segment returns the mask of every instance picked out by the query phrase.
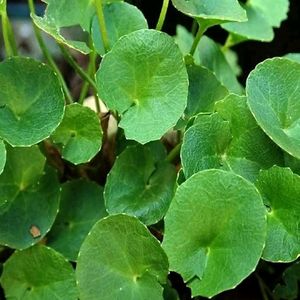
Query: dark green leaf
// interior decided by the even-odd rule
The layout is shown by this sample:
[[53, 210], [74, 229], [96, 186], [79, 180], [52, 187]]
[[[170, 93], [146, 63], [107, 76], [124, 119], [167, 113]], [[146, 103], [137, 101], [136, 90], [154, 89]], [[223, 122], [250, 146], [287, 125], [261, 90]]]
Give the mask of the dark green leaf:
[[163, 300], [163, 289], [161, 285], [166, 283], [168, 271], [168, 260], [158, 241], [152, 236], [146, 227], [135, 218], [125, 215], [115, 215], [100, 220], [93, 228], [81, 247], [76, 271], [81, 300], [108, 300], [115, 299], [138, 300], [148, 300], [149, 296], [154, 300]]
[[4, 142], [1, 139], [0, 142], [0, 176], [3, 171], [6, 161], [6, 150]]

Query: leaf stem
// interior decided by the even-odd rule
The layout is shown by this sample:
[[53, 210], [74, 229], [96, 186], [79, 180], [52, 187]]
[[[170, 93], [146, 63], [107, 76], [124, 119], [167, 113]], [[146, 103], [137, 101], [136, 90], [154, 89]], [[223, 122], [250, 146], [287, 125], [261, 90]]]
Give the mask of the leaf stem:
[[207, 29], [208, 27], [209, 26], [204, 23], [202, 24], [199, 23], [199, 26], [198, 31], [195, 38], [190, 51], [190, 55], [193, 56], [201, 39], [201, 38]]
[[260, 276], [259, 274], [255, 273], [255, 277], [257, 278], [258, 284], [259, 284], [263, 299], [265, 300], [269, 300], [268, 293], [269, 295], [272, 300], [274, 300], [274, 298], [271, 291], [270, 291], [269, 287], [268, 287]]
[[92, 79], [82, 68], [75, 60], [69, 52], [65, 48], [62, 44], [59, 44], [60, 49], [65, 58], [68, 62], [74, 69], [79, 75], [82, 79], [86, 81], [95, 89], [97, 88], [95, 83]]
[[171, 163], [172, 162], [177, 158], [180, 153], [182, 143], [180, 143], [176, 145], [168, 154], [165, 160], [166, 161]]
[[[73, 103], [73, 99], [67, 86], [62, 74], [59, 69], [48, 50], [40, 32], [40, 31], [37, 26], [33, 23], [33, 27], [35, 35], [41, 50], [45, 58], [49, 64], [53, 69], [57, 75], [62, 86], [66, 99], [66, 103], [71, 104], [69, 103]], [[33, 0], [28, 0], [28, 2], [31, 14], [35, 14], [35, 8]]]
[[166, 16], [169, 4], [169, 0], [163, 0], [163, 2], [159, 18], [156, 26], [156, 30], [160, 30], [159, 31], [162, 29]]
[[106, 52], [108, 52], [110, 50], [108, 36], [106, 27], [104, 14], [103, 9], [102, 0], [94, 0], [94, 4], [95, 6], [99, 24], [99, 27], [103, 43]]

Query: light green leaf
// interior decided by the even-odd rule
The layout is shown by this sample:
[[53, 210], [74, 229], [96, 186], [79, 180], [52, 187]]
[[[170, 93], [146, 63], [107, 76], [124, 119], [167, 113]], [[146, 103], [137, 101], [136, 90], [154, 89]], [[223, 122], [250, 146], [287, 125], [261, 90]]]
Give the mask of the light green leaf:
[[248, 104], [257, 122], [268, 135], [284, 150], [295, 157], [300, 158], [300, 105], [299, 101], [300, 95], [300, 64], [287, 59], [278, 58], [269, 59], [258, 65], [250, 74], [247, 80], [247, 86]]
[[6, 161], [6, 150], [4, 142], [1, 139], [0, 142], [0, 176], [3, 171]]
[[65, 114], [62, 122], [56, 130], [51, 136], [54, 142], [62, 147], [62, 157], [67, 160], [75, 164], [85, 163], [89, 161], [100, 151], [102, 144], [102, 131], [99, 118], [95, 112], [90, 109], [79, 104], [73, 104], [66, 106]]
[[0, 136], [13, 146], [30, 146], [39, 142], [48, 137], [57, 127], [62, 119], [64, 111], [64, 96], [57, 77], [49, 67], [30, 58], [15, 57], [0, 63], [0, 81], [1, 85], [0, 94]]
[[275, 288], [274, 292], [275, 297], [278, 297], [278, 299], [291, 300], [295, 300], [297, 299], [299, 294], [300, 272], [300, 262], [297, 262], [292, 265], [285, 270], [282, 277], [284, 282], [284, 284], [278, 284]]
[[[106, 28], [110, 47], [112, 47], [119, 38], [131, 32], [141, 29], [147, 29], [148, 27], [147, 21], [141, 11], [135, 6], [131, 5], [127, 3], [122, 2], [120, 3], [114, 3], [108, 4], [104, 6], [104, 15], [106, 23]], [[99, 25], [97, 16], [94, 16], [93, 20], [92, 31], [92, 35], [96, 50], [99, 54], [103, 56], [106, 52], [102, 41], [102, 37], [99, 29]]]
[[56, 173], [50, 169], [44, 171], [45, 163], [45, 158], [40, 152], [37, 146], [29, 148], [7, 148], [7, 161], [3, 172], [0, 177], [0, 244], [13, 248], [22, 249], [26, 248], [40, 241], [47, 234], [55, 219], [59, 205], [60, 189]]
[[60, 210], [53, 226], [47, 237], [47, 244], [62, 254], [71, 261], [76, 261], [81, 244], [92, 227], [98, 220], [107, 215], [104, 207], [103, 198], [103, 188], [92, 182], [80, 179], [65, 183], [62, 187], [62, 194], [60, 204]]
[[135, 140], [143, 144], [153, 140], [157, 140], [168, 130], [174, 126], [183, 113], [186, 105], [188, 92], [188, 78], [184, 62], [181, 54], [173, 39], [165, 33], [158, 31], [145, 29], [134, 32], [124, 36], [118, 41], [117, 41], [112, 49], [102, 60], [99, 71], [97, 73], [97, 83], [100, 96], [110, 109], [117, 110], [121, 115], [121, 120], [119, 126], [125, 130], [126, 138]]
[[96, 300], [100, 299], [105, 300], [117, 299], [136, 300], [148, 300], [150, 295], [153, 300], [163, 300], [163, 289], [161, 285], [166, 283], [168, 271], [168, 260], [158, 241], [152, 236], [146, 227], [135, 218], [125, 215], [115, 215], [100, 220], [93, 228], [85, 240], [80, 250], [76, 272], [80, 295], [80, 299], [85, 300]]
[[229, 48], [224, 52], [223, 52], [226, 59], [229, 65], [233, 71], [236, 76], [240, 76], [242, 74], [242, 70], [240, 66], [239, 65], [238, 61], [239, 59], [237, 53]]
[[300, 176], [296, 175], [288, 168], [282, 168], [275, 166], [268, 170], [261, 171], [257, 180], [256, 185], [262, 196], [265, 204], [268, 208], [267, 221], [268, 221], [266, 245], [262, 257], [266, 260], [274, 262], [289, 262], [295, 260], [300, 254], [300, 236], [299, 227], [300, 205], [299, 201], [300, 193]]
[[215, 102], [224, 98], [228, 95], [228, 90], [220, 83], [212, 72], [206, 68], [194, 65], [188, 65], [187, 69], [189, 77], [189, 91], [188, 98], [187, 107], [185, 111], [185, 118], [188, 118], [197, 114], [201, 112], [213, 112], [214, 104]]
[[171, 0], [176, 9], [189, 16], [199, 19], [203, 19], [211, 21], [215, 23], [220, 23], [230, 21], [242, 22], [247, 20], [246, 13], [239, 4], [237, 0], [221, 0], [223, 1], [215, 0], [201, 0], [203, 1], [195, 0], [188, 0], [190, 1], [182, 0]]
[[284, 57], [296, 62], [300, 63], [300, 53], [289, 53], [284, 56]]
[[40, 300], [51, 300], [55, 299], [74, 300], [78, 299], [78, 294], [76, 284], [74, 271], [70, 263], [61, 255], [50, 248], [40, 245], [38, 245], [31, 248], [21, 251], [16, 252], [5, 262], [3, 272], [1, 279], [1, 283], [4, 289], [6, 299]]
[[105, 203], [107, 210], [110, 214], [123, 213], [136, 216], [145, 224], [152, 224], [156, 223], [163, 218], [173, 197], [175, 189], [176, 171], [172, 165], [163, 161], [158, 161], [148, 147], [139, 145], [129, 147], [118, 157], [114, 165], [107, 178], [104, 193]]
[[275, 164], [283, 165], [283, 156], [280, 150], [264, 133], [256, 123], [247, 106], [246, 98], [235, 95], [230, 95], [223, 100], [217, 102], [215, 106], [217, 113], [210, 116], [204, 115], [199, 115], [196, 119], [193, 126], [188, 129], [184, 136], [181, 151], [182, 164], [185, 176], [189, 177], [193, 174], [199, 171], [212, 168], [221, 168], [232, 171], [242, 176], [251, 181], [255, 180], [261, 168], [269, 168]]
[[251, 5], [256, 8], [260, 9], [264, 16], [272, 27], [279, 27], [282, 21], [286, 19], [287, 17], [288, 12], [289, 8], [289, 0], [276, 0], [276, 5], [274, 5], [274, 1], [272, 0], [250, 0]]
[[4, 12], [6, 11], [6, 0], [0, 0], [0, 15]]
[[233, 288], [237, 285], [255, 269], [263, 250], [266, 233], [266, 211], [261, 198], [253, 184], [239, 176], [231, 173], [219, 170], [208, 170], [197, 173], [180, 185], [165, 218], [165, 231], [163, 247], [168, 256], [170, 264], [170, 270], [179, 273], [192, 290], [192, 296], [200, 296], [211, 297], [225, 290]]
[[[240, 23], [236, 22], [232, 22], [224, 24], [223, 23], [221, 27], [233, 34], [238, 36], [238, 41], [247, 40], [270, 41], [274, 39], [274, 33], [272, 27], [268, 22], [268, 21], [263, 13], [260, 9], [257, 9], [252, 5], [250, 0], [244, 7], [247, 13], [248, 21]], [[272, 7], [276, 6], [273, 2]], [[233, 40], [235, 39], [233, 36]]]

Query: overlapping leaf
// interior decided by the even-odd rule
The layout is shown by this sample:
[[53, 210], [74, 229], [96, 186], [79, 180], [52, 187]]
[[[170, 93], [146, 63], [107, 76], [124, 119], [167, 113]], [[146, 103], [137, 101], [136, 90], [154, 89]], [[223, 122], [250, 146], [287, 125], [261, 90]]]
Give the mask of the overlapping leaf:
[[84, 239], [92, 227], [98, 220], [107, 215], [104, 207], [103, 198], [103, 188], [92, 182], [81, 179], [68, 182], [62, 186], [62, 194], [60, 204], [60, 210], [53, 226], [47, 237], [47, 244], [49, 245], [69, 259], [75, 261], [77, 258], [80, 247]]
[[15, 57], [4, 61], [0, 65], [0, 81], [2, 84], [0, 91], [0, 136], [9, 143], [14, 146], [30, 146], [39, 142], [48, 137], [57, 127], [61, 122], [64, 112], [64, 97], [58, 80], [56, 75], [49, 67], [30, 58]]
[[100, 96], [110, 109], [117, 110], [121, 116], [121, 120], [119, 126], [125, 130], [126, 138], [135, 140], [143, 144], [147, 142], [159, 139], [164, 133], [175, 125], [177, 121], [183, 113], [187, 102], [188, 86], [188, 80], [186, 70], [182, 56], [177, 46], [171, 37], [164, 33], [158, 31], [145, 29], [134, 32], [124, 36], [118, 41], [115, 44], [111, 51], [105, 56], [97, 73], [97, 83]]
[[280, 147], [293, 156], [300, 158], [300, 104], [299, 100], [300, 94], [300, 64], [289, 59], [277, 58], [269, 59], [258, 65], [250, 74], [247, 80], [247, 86], [248, 104], [257, 122], [262, 128]]
[[100, 220], [93, 228], [81, 247], [76, 272], [80, 295], [80, 299], [85, 300], [96, 300], [100, 299], [107, 300], [115, 299], [138, 300], [148, 300], [150, 295], [153, 300], [163, 300], [163, 289], [161, 285], [166, 283], [168, 271], [168, 260], [158, 241], [152, 236], [146, 227], [135, 218], [125, 215], [115, 215]]
[[207, 297], [211, 297], [223, 291], [234, 287], [238, 284], [254, 270], [261, 256], [265, 242], [266, 230], [266, 211], [261, 198], [255, 187], [248, 181], [232, 173], [219, 170], [208, 170], [197, 173], [180, 185], [165, 218], [165, 231], [163, 247], [168, 256], [170, 264], [170, 270], [180, 273], [184, 280], [192, 290], [193, 297], [199, 295]]
[[216, 103], [215, 108], [217, 112], [211, 116], [203, 115], [199, 115], [195, 121], [194, 125], [188, 129], [184, 136], [181, 152], [182, 163], [185, 176], [189, 177], [198, 171], [213, 168], [223, 168], [234, 172], [252, 181], [257, 177], [258, 173], [261, 168], [268, 168], [276, 164], [283, 165], [283, 157], [281, 151], [264, 133], [256, 123], [247, 106], [246, 97], [242, 97], [235, 95], [230, 95], [226, 98]]
[[5, 165], [6, 159], [6, 150], [4, 142], [1, 139], [0, 141], [0, 176], [3, 171]]
[[25, 250], [16, 252], [5, 262], [2, 276], [0, 281], [4, 289], [5, 295], [7, 299], [32, 299], [51, 300], [55, 299], [74, 300], [78, 299], [78, 295], [77, 290], [74, 271], [70, 263], [61, 255], [50, 248], [44, 246], [38, 245]]
[[256, 184], [268, 209], [267, 219], [268, 221], [266, 245], [263, 254], [263, 258], [269, 261], [278, 262], [287, 262], [295, 260], [300, 254], [300, 234], [298, 225], [300, 213], [300, 205], [299, 201], [300, 193], [300, 177], [292, 172], [289, 168], [282, 168], [275, 166], [268, 170], [261, 171]]
[[136, 216], [145, 224], [154, 224], [164, 217], [174, 194], [176, 175], [175, 168], [170, 164], [166, 162], [157, 160], [157, 159], [149, 147], [137, 145], [129, 147], [118, 157], [111, 171], [108, 176], [104, 192], [105, 205], [109, 213], [125, 213]]
[[59, 206], [60, 188], [56, 174], [53, 170], [48, 170], [44, 171], [45, 165], [45, 159], [36, 145], [30, 148], [7, 148], [7, 161], [3, 172], [0, 177], [0, 185], [1, 189], [0, 198], [0, 244], [19, 249], [24, 249], [40, 241], [47, 233], [54, 222]]
[[[148, 27], [147, 22], [141, 11], [136, 7], [127, 3], [122, 2], [118, 3], [114, 3], [108, 4], [104, 6], [104, 16], [106, 23], [106, 27], [109, 43], [110, 48], [114, 45], [117, 40], [124, 35], [137, 30], [142, 29], [147, 29]], [[103, 44], [102, 37], [99, 29], [99, 25], [97, 16], [93, 17], [92, 31], [92, 35], [95, 48], [98, 53], [103, 56], [106, 52]]]
[[67, 106], [62, 122], [52, 135], [53, 141], [62, 147], [62, 157], [67, 160], [75, 164], [85, 163], [91, 160], [100, 150], [102, 143], [102, 131], [99, 118], [96, 113], [87, 107], [77, 104], [72, 104]]

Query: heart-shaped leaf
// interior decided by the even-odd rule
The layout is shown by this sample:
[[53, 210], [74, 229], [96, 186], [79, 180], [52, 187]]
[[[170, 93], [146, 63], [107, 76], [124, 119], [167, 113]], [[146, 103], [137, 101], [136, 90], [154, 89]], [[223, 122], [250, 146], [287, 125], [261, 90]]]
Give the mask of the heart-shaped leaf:
[[81, 244], [92, 227], [98, 220], [107, 215], [104, 207], [103, 198], [103, 188], [92, 182], [80, 179], [65, 183], [62, 187], [62, 194], [60, 204], [60, 209], [54, 224], [51, 230], [47, 236], [47, 244], [62, 254], [71, 261], [76, 261]]
[[[188, 92], [188, 78], [184, 62], [181, 54], [177, 46], [172, 38], [166, 34], [159, 31], [145, 29], [134, 32], [124, 36], [118, 41], [117, 41], [112, 49], [102, 60], [99, 71], [97, 73], [97, 85], [100, 96], [110, 109], [117, 110], [121, 115], [121, 120], [119, 126], [125, 130], [126, 139], [132, 139], [144, 144], [150, 141], [157, 140], [168, 130], [174, 126], [183, 113], [186, 105]], [[140, 127], [142, 130], [135, 130]]]
[[262, 196], [265, 204], [268, 208], [267, 221], [268, 223], [266, 245], [263, 254], [263, 258], [266, 260], [276, 262], [289, 262], [294, 260], [300, 256], [300, 234], [298, 226], [300, 211], [299, 196], [300, 198], [300, 176], [296, 175], [288, 168], [282, 168], [275, 166], [268, 170], [264, 170], [260, 172], [256, 185]]
[[268, 135], [284, 150], [295, 157], [300, 158], [300, 104], [299, 100], [300, 96], [300, 64], [289, 59], [277, 58], [269, 59], [258, 65], [250, 74], [247, 80], [247, 86], [248, 104], [257, 122]]
[[[137, 7], [124, 2], [114, 3], [108, 4], [104, 6], [104, 16], [106, 23], [106, 28], [109, 41], [110, 49], [120, 37], [134, 31], [141, 29], [147, 29], [148, 27], [147, 21], [142, 13]], [[103, 56], [106, 53], [103, 43], [101, 34], [99, 29], [99, 25], [97, 16], [94, 16], [92, 27], [92, 35], [95, 48], [98, 53]]]
[[54, 221], [59, 207], [60, 189], [56, 173], [50, 169], [44, 171], [45, 163], [45, 158], [40, 152], [37, 146], [29, 148], [7, 148], [7, 161], [3, 172], [0, 176], [0, 185], [1, 189], [0, 200], [0, 244], [13, 248], [22, 249], [26, 248], [40, 241], [48, 232]]
[[79, 254], [76, 272], [80, 296], [81, 300], [96, 300], [100, 299], [105, 300], [117, 299], [136, 300], [148, 300], [150, 295], [153, 300], [163, 300], [163, 289], [161, 284], [165, 284], [168, 272], [168, 260], [158, 241], [153, 237], [146, 227], [135, 218], [125, 215], [115, 215], [100, 220], [93, 228], [85, 240], [82, 246]]
[[2, 84], [0, 91], [0, 136], [9, 143], [14, 146], [30, 146], [39, 142], [48, 137], [55, 130], [62, 120], [64, 112], [64, 96], [58, 79], [54, 72], [47, 66], [29, 58], [15, 57], [0, 63], [0, 81]]
[[136, 216], [145, 224], [153, 224], [162, 219], [166, 212], [173, 197], [175, 188], [176, 174], [175, 168], [169, 163], [162, 161], [157, 161], [150, 149], [145, 146], [138, 145], [129, 147], [118, 157], [112, 169], [107, 178], [104, 193], [105, 204], [108, 212], [111, 214], [124, 213]]
[[6, 299], [32, 299], [51, 300], [55, 299], [74, 300], [78, 299], [78, 294], [76, 284], [74, 271], [71, 265], [63, 256], [52, 249], [41, 245], [38, 245], [25, 250], [16, 252], [5, 262], [2, 275], [0, 280], [5, 292]]
[[62, 146], [62, 157], [67, 160], [75, 164], [85, 163], [89, 161], [100, 151], [102, 143], [102, 131], [99, 118], [96, 113], [89, 108], [78, 104], [71, 104], [66, 107], [64, 118], [59, 126], [51, 136], [54, 142]]
[[219, 170], [208, 170], [197, 173], [180, 185], [165, 218], [165, 231], [163, 247], [168, 256], [170, 264], [170, 270], [180, 273], [184, 280], [192, 290], [192, 296], [200, 296], [211, 297], [225, 290], [233, 288], [238, 284], [254, 270], [259, 260], [263, 250], [266, 234], [266, 211], [261, 198], [254, 185], [241, 177], [231, 173]]

